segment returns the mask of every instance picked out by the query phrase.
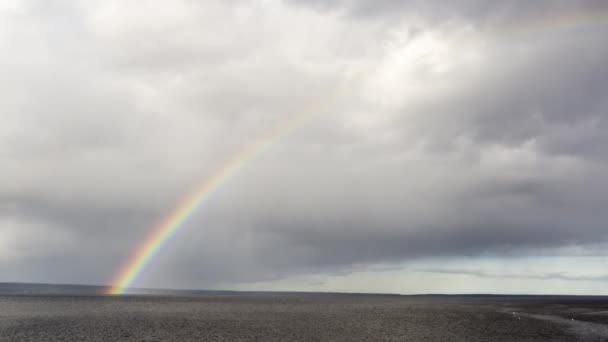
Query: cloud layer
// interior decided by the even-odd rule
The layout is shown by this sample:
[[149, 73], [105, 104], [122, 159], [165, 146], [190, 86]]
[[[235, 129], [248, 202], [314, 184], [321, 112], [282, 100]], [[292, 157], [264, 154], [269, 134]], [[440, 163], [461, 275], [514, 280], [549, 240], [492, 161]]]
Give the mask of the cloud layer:
[[538, 250], [606, 242], [608, 183], [604, 148], [607, 144], [608, 76], [604, 58], [608, 53], [604, 1], [520, 3], [516, 2], [454, 1], [448, 6], [416, 1], [244, 1], [133, 1], [17, 1], [0, 9], [0, 81], [2, 122], [0, 126], [0, 272], [2, 280], [92, 283], [106, 283], [143, 238], [173, 206], [224, 161], [286, 119], [313, 109], [306, 122], [247, 164], [198, 211], [142, 277], [141, 285], [199, 287], [270, 280], [302, 275], [347, 272], [363, 265], [388, 264], [435, 258], [534, 255]]

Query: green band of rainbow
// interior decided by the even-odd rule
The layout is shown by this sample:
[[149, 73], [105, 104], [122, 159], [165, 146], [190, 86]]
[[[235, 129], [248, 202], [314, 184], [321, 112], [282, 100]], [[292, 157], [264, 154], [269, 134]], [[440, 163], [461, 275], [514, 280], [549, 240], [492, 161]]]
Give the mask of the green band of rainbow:
[[222, 164], [214, 173], [198, 186], [196, 190], [183, 199], [167, 217], [158, 225], [130, 258], [113, 280], [107, 294], [114, 295], [125, 294], [138, 278], [143, 271], [165, 244], [172, 238], [188, 219], [209, 197], [244, 165], [254, 158], [268, 146], [290, 132], [301, 124], [303, 120], [309, 116], [309, 111], [291, 118], [275, 127], [270, 132], [244, 148]]

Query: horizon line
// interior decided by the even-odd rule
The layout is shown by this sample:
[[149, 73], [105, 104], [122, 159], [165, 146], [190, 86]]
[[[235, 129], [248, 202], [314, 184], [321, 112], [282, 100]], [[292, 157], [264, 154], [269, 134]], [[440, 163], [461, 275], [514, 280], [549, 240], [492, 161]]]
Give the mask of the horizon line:
[[[531, 293], [494, 293], [472, 292], [450, 293], [406, 293], [384, 292], [341, 291], [323, 291], [301, 290], [251, 290], [217, 289], [167, 288], [145, 287], [130, 288], [135, 291], [158, 291], [160, 296], [165, 292], [172, 292], [176, 294], [180, 292], [219, 292], [242, 293], [257, 293], [312, 294], [328, 294], [351, 295], [367, 295], [390, 296], [447, 296], [509, 296], [540, 296], [579, 297], [608, 297], [608, 294], [580, 294], [546, 293], [539, 294]], [[24, 285], [47, 286], [60, 286], [83, 287], [96, 288], [103, 289], [112, 288], [112, 285], [63, 283], [31, 282], [5, 281], [0, 281], [0, 286], [5, 285]], [[115, 295], [110, 295], [101, 291], [98, 295], [111, 297], [113, 296], [126, 297], [130, 296], [155, 295], [154, 293], [135, 293]]]

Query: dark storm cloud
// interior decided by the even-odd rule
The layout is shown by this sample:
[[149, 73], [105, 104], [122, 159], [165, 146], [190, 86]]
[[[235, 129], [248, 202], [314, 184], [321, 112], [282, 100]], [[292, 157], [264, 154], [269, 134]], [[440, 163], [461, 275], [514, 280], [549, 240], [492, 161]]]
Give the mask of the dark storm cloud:
[[[371, 265], [450, 256], [533, 255], [540, 249], [580, 246], [607, 240], [608, 215], [601, 205], [608, 200], [605, 157], [608, 77], [604, 61], [608, 51], [603, 23], [591, 20], [567, 28], [551, 27], [529, 34], [495, 27], [516, 27], [542, 16], [603, 10], [603, 2], [514, 2], [458, 1], [447, 3], [371, 1], [293, 1], [259, 4], [240, 1], [204, 3], [147, 1], [137, 5], [120, 2], [65, 2], [60, 5], [28, 1], [1, 10], [0, 33], [0, 70], [6, 77], [0, 86], [6, 96], [0, 98], [3, 124], [0, 128], [0, 247], [0, 272], [9, 280], [104, 283], [177, 201], [238, 150], [265, 134], [276, 122], [315, 107], [315, 116], [242, 168], [203, 205], [145, 273], [146, 284], [154, 286], [204, 286], [219, 283], [269, 280], [306, 273], [342, 274]], [[571, 280], [553, 273], [545, 279]]]

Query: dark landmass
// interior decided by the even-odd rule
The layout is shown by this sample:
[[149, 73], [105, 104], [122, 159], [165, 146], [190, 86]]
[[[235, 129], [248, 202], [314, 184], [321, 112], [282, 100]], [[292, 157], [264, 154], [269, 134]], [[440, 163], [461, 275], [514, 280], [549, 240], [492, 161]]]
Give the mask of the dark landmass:
[[0, 341], [313, 341], [608, 341], [608, 297], [580, 296], [428, 295], [415, 296], [325, 293], [200, 291], [138, 290], [138, 295], [118, 296], [113, 297], [101, 295], [107, 288], [99, 286], [25, 284], [0, 284]]

